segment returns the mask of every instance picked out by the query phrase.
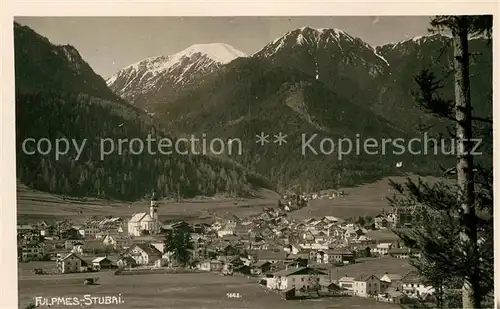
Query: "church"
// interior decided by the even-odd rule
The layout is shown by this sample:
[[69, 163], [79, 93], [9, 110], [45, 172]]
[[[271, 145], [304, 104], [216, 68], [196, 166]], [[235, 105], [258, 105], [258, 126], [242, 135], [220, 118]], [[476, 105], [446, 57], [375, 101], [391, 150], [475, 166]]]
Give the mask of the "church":
[[149, 213], [135, 213], [132, 217], [128, 223], [128, 231], [130, 236], [141, 236], [144, 230], [151, 234], [157, 234], [160, 230], [161, 224], [158, 218], [158, 200], [154, 192], [152, 196], [150, 202]]

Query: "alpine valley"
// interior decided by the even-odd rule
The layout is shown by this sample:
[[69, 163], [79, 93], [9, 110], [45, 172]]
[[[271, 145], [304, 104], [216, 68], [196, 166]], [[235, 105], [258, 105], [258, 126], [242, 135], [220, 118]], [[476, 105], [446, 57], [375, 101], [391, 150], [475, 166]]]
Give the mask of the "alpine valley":
[[[108, 80], [108, 86], [124, 98], [139, 98], [134, 104], [148, 107], [161, 124], [176, 134], [207, 134], [213, 137], [238, 138], [244, 141], [245, 154], [233, 158], [247, 167], [265, 175], [281, 190], [296, 185], [306, 191], [358, 184], [389, 175], [417, 172], [421, 174], [441, 173], [440, 167], [452, 166], [455, 161], [454, 155], [435, 155], [432, 147], [428, 155], [406, 153], [397, 155], [397, 150], [388, 146], [383, 155], [381, 148], [371, 154], [355, 151], [356, 138], [362, 143], [369, 138], [382, 139], [402, 138], [407, 142], [414, 137], [423, 138], [423, 127], [430, 138], [440, 136], [453, 124], [428, 114], [414, 103], [415, 77], [422, 69], [429, 69], [443, 79], [442, 96], [453, 100], [453, 75], [449, 73], [452, 50], [450, 38], [439, 34], [412, 38], [404, 41], [374, 48], [362, 40], [337, 29], [318, 29], [303, 27], [288, 32], [266, 45], [253, 55], [244, 57], [243, 53], [225, 45], [198, 45], [172, 56], [148, 59], [121, 70]], [[478, 54], [471, 68], [473, 88], [472, 98], [475, 109], [480, 115], [487, 116], [492, 114], [491, 92], [492, 82], [492, 51], [490, 43], [484, 39], [475, 39], [470, 42], [472, 52]], [[326, 156], [319, 150], [321, 138], [329, 138], [336, 144], [339, 138], [349, 138], [353, 144], [353, 151], [339, 160], [338, 151]], [[262, 132], [272, 135], [281, 132], [287, 135], [287, 144], [280, 146], [273, 144], [263, 147], [255, 143], [255, 136]], [[309, 140], [314, 134], [318, 134], [311, 144], [318, 154], [303, 148], [303, 138]], [[167, 95], [149, 89], [174, 89]], [[184, 73], [195, 68], [196, 72], [187, 79]], [[216, 51], [224, 51], [218, 58], [210, 55]], [[403, 167], [395, 166], [399, 161], [404, 161]]]
[[[440, 166], [453, 166], [455, 156], [433, 155], [396, 154], [390, 143], [382, 154], [381, 145], [371, 154], [363, 149], [356, 149], [356, 139], [362, 143], [370, 137], [377, 140], [401, 138], [407, 142], [414, 137], [422, 137], [421, 127], [425, 126], [432, 135], [447, 131], [442, 120], [434, 118], [415, 106], [412, 94], [416, 87], [414, 76], [425, 67], [436, 72], [447, 72], [442, 68], [449, 68], [452, 50], [450, 39], [440, 35], [424, 36], [375, 48], [341, 30], [304, 27], [292, 30], [270, 42], [252, 55], [248, 55], [227, 44], [219, 43], [193, 45], [175, 54], [148, 58], [123, 68], [107, 80], [97, 75], [72, 46], [56, 46], [27, 27], [15, 24], [16, 74], [16, 105], [18, 124], [17, 133], [18, 148], [25, 137], [48, 137], [88, 138], [97, 142], [98, 138], [140, 137], [152, 132], [159, 136], [207, 135], [207, 137], [238, 138], [243, 142], [243, 155], [220, 158], [199, 155], [158, 157], [126, 155], [100, 161], [95, 147], [88, 147], [83, 159], [56, 161], [50, 157], [28, 156], [18, 151], [18, 178], [24, 183], [41, 190], [65, 194], [105, 196], [134, 200], [145, 195], [152, 186], [165, 196], [177, 192], [183, 196], [212, 195], [217, 193], [246, 194], [262, 187], [280, 191], [292, 187], [307, 191], [358, 185], [388, 176], [410, 173], [431, 174], [438, 172]], [[485, 116], [492, 115], [491, 91], [492, 83], [492, 46], [484, 39], [473, 39], [470, 51], [478, 54], [471, 68], [473, 88], [472, 99], [475, 109]], [[320, 153], [320, 140], [327, 137], [337, 145], [338, 139], [349, 138], [352, 142], [352, 152], [339, 159], [338, 148], [330, 154]], [[453, 75], [443, 75], [442, 96], [453, 98]], [[262, 132], [269, 134], [271, 143], [263, 147], [255, 143], [256, 136]], [[281, 146], [272, 143], [273, 135], [280, 132], [287, 135], [287, 143]], [[302, 141], [314, 137], [311, 145], [318, 153], [308, 150], [303, 153]]]

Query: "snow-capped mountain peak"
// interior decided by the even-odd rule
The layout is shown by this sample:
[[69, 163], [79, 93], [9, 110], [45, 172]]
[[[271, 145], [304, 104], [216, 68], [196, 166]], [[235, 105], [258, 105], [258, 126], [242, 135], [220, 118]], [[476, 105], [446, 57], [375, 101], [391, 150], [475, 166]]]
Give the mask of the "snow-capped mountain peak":
[[246, 57], [246, 54], [227, 44], [221, 43], [210, 43], [208, 44], [195, 44], [179, 52], [169, 56], [165, 56], [149, 57], [128, 66], [118, 72], [108, 80], [108, 85], [112, 84], [121, 73], [125, 71], [138, 70], [148, 70], [144, 73], [151, 73], [153, 76], [166, 71], [182, 62], [196, 61], [200, 58], [207, 58], [208, 62], [215, 62], [219, 64], [226, 64], [239, 57]]
[[177, 88], [185, 86], [193, 82], [202, 76], [220, 69], [220, 67], [239, 57], [246, 57], [246, 54], [227, 44], [221, 43], [211, 43], [207, 44], [196, 44], [174, 54], [166, 56], [149, 57], [128, 66], [120, 70], [107, 80], [107, 85], [116, 93], [125, 99], [135, 103], [136, 98], [142, 96], [146, 96], [150, 97], [151, 92], [155, 97], [162, 87], [166, 89], [175, 85]]
[[208, 44], [197, 44], [193, 45], [182, 51], [172, 56], [172, 58], [176, 58], [189, 57], [198, 53], [203, 54], [220, 63], [226, 64], [237, 58], [242, 57], [248, 56], [244, 53], [227, 44], [221, 43], [210, 43]]
[[400, 46], [410, 42], [419, 45], [429, 42], [433, 41], [442, 40], [448, 38], [448, 36], [438, 33], [434, 34], [433, 34], [418, 36], [412, 37], [402, 41], [395, 43], [392, 44], [392, 48], [394, 49]]
[[339, 63], [341, 67], [363, 66], [372, 76], [381, 75], [390, 64], [371, 46], [359, 38], [353, 36], [340, 29], [330, 28], [314, 28], [306, 26], [286, 32], [285, 34], [275, 39], [253, 55], [253, 57], [270, 59], [274, 63], [281, 63], [280, 59], [284, 59], [282, 64], [286, 64], [291, 59], [297, 59], [304, 64], [306, 61], [313, 65], [313, 69], [306, 69], [302, 68], [301, 70], [313, 74], [319, 79], [323, 76], [321, 67], [324, 67], [323, 71], [334, 63]]
[[260, 56], [269, 57], [286, 48], [292, 48], [296, 46], [307, 46], [310, 50], [327, 49], [334, 45], [343, 53], [351, 50], [355, 46], [358, 48], [366, 48], [375, 53], [378, 58], [387, 64], [387, 61], [381, 56], [377, 54], [375, 48], [374, 48], [360, 39], [353, 36], [340, 29], [332, 28], [315, 28], [307, 26], [289, 31], [276, 39], [254, 54], [256, 56]]

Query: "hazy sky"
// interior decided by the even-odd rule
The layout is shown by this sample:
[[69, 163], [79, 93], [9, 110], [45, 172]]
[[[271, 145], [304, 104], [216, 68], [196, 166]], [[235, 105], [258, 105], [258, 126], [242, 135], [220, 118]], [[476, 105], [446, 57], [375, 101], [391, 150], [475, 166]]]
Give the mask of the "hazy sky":
[[97, 73], [107, 79], [121, 68], [147, 57], [172, 54], [198, 43], [226, 43], [248, 54], [258, 51], [266, 44], [290, 30], [306, 26], [318, 28], [338, 28], [375, 46], [406, 39], [414, 36], [426, 34], [429, 26], [429, 16], [372, 16], [354, 17], [350, 16], [324, 17], [317, 16], [313, 17], [15, 17], [16, 21], [33, 29], [50, 40], [53, 44], [69, 44], [74, 46]]

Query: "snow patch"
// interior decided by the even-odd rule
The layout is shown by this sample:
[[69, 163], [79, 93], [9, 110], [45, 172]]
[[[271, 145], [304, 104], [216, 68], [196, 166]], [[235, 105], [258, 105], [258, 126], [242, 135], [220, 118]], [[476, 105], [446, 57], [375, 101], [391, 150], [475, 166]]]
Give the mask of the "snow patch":
[[297, 44], [302, 45], [304, 41], [304, 36], [301, 34], [300, 33], [297, 37], [297, 41], [296, 39]]
[[112, 76], [106, 81], [107, 86], [108, 85], [109, 86], [113, 84], [117, 79], [118, 78], [118, 74], [116, 74]]

